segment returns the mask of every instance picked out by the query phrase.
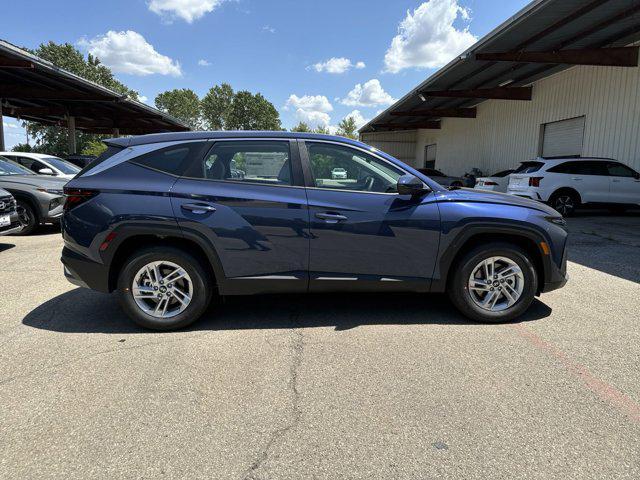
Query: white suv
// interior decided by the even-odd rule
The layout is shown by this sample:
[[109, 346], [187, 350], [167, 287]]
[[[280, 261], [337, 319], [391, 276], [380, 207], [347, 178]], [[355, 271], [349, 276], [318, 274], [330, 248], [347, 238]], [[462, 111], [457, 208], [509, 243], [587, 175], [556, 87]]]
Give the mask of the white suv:
[[640, 174], [627, 166], [612, 159], [596, 158], [539, 158], [532, 161], [523, 162], [510, 176], [507, 193], [530, 198], [548, 203], [560, 213], [565, 216], [571, 215], [578, 206], [583, 204], [598, 205], [605, 205], [615, 210], [624, 210], [627, 206], [640, 206]]
[[56, 156], [43, 154], [22, 152], [0, 152], [0, 156], [13, 161], [30, 170], [37, 174], [55, 176], [64, 179], [71, 179], [80, 171], [79, 167]]

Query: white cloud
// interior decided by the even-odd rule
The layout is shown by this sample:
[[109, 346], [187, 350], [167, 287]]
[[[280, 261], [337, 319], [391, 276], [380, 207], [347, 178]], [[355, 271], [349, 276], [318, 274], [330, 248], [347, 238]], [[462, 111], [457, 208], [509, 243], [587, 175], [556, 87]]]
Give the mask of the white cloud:
[[143, 103], [148, 103], [148, 97], [147, 97], [143, 95], [139, 95], [138, 98], [139, 101]]
[[358, 106], [369, 107], [381, 105], [389, 105], [397, 101], [383, 89], [378, 79], [372, 79], [362, 84], [356, 84], [354, 88], [347, 94], [347, 97], [341, 100], [342, 104], [350, 106]]
[[459, 18], [467, 23], [470, 19], [470, 10], [459, 5], [458, 0], [430, 0], [423, 3], [411, 13], [407, 10], [407, 16], [401, 22], [398, 29], [398, 34], [393, 39], [385, 55], [385, 71], [395, 73], [409, 67], [428, 68], [438, 68], [451, 61], [453, 57], [461, 53], [477, 41], [477, 37], [468, 31], [468, 26], [460, 30], [454, 26], [454, 22]]
[[276, 30], [275, 28], [268, 25], [264, 25], [266, 26], [263, 26], [262, 30], [269, 33], [273, 33], [272, 34], [276, 32]]
[[367, 123], [370, 119], [366, 119], [361, 113], [360, 111], [356, 109], [349, 113], [345, 118], [347, 118], [352, 117], [354, 120], [358, 129], [360, 128]]
[[313, 128], [320, 126], [327, 126], [331, 119], [329, 113], [333, 111], [333, 107], [326, 96], [318, 95], [305, 95], [300, 97], [292, 93], [284, 106], [285, 110], [295, 109], [295, 116], [298, 121], [304, 122]]
[[365, 62], [359, 61], [354, 64], [350, 59], [343, 57], [333, 57], [328, 60], [311, 65], [306, 69], [313, 69], [319, 72], [324, 72], [334, 74], [341, 74], [347, 72], [350, 68], [362, 69], [366, 67]]
[[109, 31], [104, 35], [96, 37], [90, 40], [83, 39], [78, 43], [115, 72], [143, 76], [155, 74], [178, 76], [182, 75], [180, 64], [169, 57], [158, 53], [153, 46], [146, 41], [143, 36], [136, 32], [130, 31]]
[[198, 61], [198, 65], [204, 67], [211, 66], [211, 62], [205, 59], [201, 59]]
[[3, 121], [3, 127], [6, 128], [15, 128], [13, 129], [21, 128], [20, 126], [16, 124]]
[[206, 14], [211, 12], [222, 4], [224, 0], [150, 0], [148, 3], [149, 10], [161, 16], [166, 20], [170, 21], [176, 17], [183, 19], [189, 24]]

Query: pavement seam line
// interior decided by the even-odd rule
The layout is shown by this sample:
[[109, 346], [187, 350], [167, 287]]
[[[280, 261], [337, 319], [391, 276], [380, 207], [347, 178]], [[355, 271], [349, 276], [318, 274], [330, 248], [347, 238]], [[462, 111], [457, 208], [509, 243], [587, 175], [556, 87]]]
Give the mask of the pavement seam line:
[[293, 360], [290, 364], [288, 385], [291, 393], [291, 408], [292, 412], [290, 421], [284, 426], [273, 431], [268, 441], [255, 460], [242, 476], [243, 480], [254, 480], [259, 477], [254, 476], [268, 458], [271, 449], [291, 431], [297, 427], [300, 421], [302, 414], [299, 405], [300, 396], [299, 385], [299, 369], [302, 363], [305, 343], [303, 334], [298, 321], [300, 314], [296, 312], [290, 315], [291, 322], [297, 327], [291, 330], [293, 335], [291, 346], [293, 353]]
[[640, 405], [630, 397], [605, 381], [600, 379], [594, 375], [583, 365], [569, 358], [569, 356], [550, 342], [545, 340], [532, 330], [521, 324], [512, 324], [508, 326], [522, 338], [526, 340], [534, 347], [546, 353], [557, 361], [572, 375], [579, 378], [589, 390], [590, 390], [601, 400], [609, 404], [636, 423], [640, 423]]

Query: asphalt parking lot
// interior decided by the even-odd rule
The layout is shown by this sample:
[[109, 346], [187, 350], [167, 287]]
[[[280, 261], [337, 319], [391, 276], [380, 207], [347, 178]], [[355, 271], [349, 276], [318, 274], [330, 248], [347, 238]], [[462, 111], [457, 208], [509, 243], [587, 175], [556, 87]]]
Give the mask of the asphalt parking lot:
[[229, 300], [188, 331], [153, 334], [136, 328], [120, 311], [113, 297], [73, 287], [64, 280], [59, 259], [62, 240], [54, 228], [31, 237], [0, 237], [0, 478], [154, 478], [261, 479], [594, 478], [640, 478], [640, 214], [617, 217], [594, 213], [571, 219], [570, 282], [564, 289], [542, 296], [523, 320], [507, 325], [482, 325], [465, 322], [443, 296], [280, 296]]

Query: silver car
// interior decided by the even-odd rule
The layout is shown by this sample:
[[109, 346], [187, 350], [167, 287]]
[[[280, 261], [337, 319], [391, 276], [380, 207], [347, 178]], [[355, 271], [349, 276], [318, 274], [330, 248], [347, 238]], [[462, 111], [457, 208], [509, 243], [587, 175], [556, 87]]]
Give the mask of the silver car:
[[61, 179], [51, 176], [37, 175], [16, 163], [0, 157], [0, 187], [9, 192], [16, 199], [18, 217], [23, 226], [18, 234], [27, 235], [36, 230], [39, 225], [50, 223], [58, 223], [63, 213], [64, 198], [63, 189], [68, 179]]
[[0, 156], [13, 161], [28, 169], [34, 173], [42, 175], [54, 176], [70, 180], [80, 171], [79, 167], [67, 161], [55, 156], [50, 155], [26, 152], [0, 152]]

